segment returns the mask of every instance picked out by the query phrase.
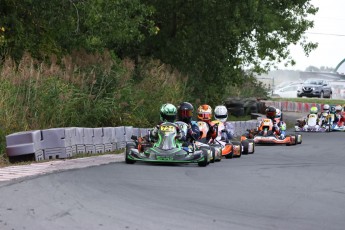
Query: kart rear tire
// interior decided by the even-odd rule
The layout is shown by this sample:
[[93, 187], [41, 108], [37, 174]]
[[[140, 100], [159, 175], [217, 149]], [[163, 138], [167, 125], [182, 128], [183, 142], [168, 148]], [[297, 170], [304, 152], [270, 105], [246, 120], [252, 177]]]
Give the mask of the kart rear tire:
[[298, 143], [297, 135], [295, 134], [292, 135], [295, 137], [295, 141], [294, 141], [293, 145], [297, 145]]
[[212, 160], [211, 158], [210, 163], [215, 163], [216, 154], [215, 156], [215, 154], [216, 150], [214, 146], [210, 146], [210, 147], [212, 154]]
[[240, 158], [242, 155], [243, 150], [242, 145], [242, 143], [238, 141], [235, 141], [231, 143], [234, 145], [239, 145], [240, 147], [240, 155], [233, 156], [233, 157]]
[[255, 150], [255, 144], [254, 140], [248, 140], [248, 142], [253, 144], [253, 151], [251, 152], [247, 152], [250, 154], [254, 154]]
[[[301, 134], [297, 134], [297, 144], [302, 144], [302, 135]], [[298, 141], [298, 136], [300, 136], [300, 141]]]
[[129, 143], [127, 144], [126, 145], [125, 159], [125, 163], [128, 164], [133, 164], [137, 161], [128, 158], [128, 157], [130, 150], [136, 148], [136, 144], [134, 143]]
[[201, 149], [203, 153], [204, 159], [202, 162], [198, 162], [198, 166], [201, 167], [205, 167], [209, 164], [208, 153], [206, 149], [204, 148], [202, 149]]
[[246, 155], [250, 152], [248, 152], [249, 148], [249, 141], [247, 140], [243, 140], [242, 142], [241, 140], [241, 144], [243, 147], [243, 153], [242, 154]]

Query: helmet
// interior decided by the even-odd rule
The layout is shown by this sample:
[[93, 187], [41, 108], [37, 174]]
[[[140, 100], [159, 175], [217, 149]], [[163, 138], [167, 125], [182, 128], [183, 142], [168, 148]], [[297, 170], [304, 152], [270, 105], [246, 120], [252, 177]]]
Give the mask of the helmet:
[[276, 113], [275, 118], [281, 118], [281, 116], [282, 114], [280, 109], [276, 109]]
[[331, 106], [330, 109], [330, 113], [335, 114], [336, 112], [335, 106]]
[[178, 119], [181, 121], [188, 123], [190, 123], [193, 116], [194, 108], [192, 104], [188, 102], [182, 102], [178, 107]]
[[199, 106], [198, 111], [198, 119], [202, 121], [210, 121], [212, 118], [212, 110], [211, 106], [210, 106], [206, 104]]
[[214, 110], [214, 115], [215, 119], [221, 121], [221, 122], [225, 122], [227, 120], [228, 116], [228, 111], [226, 107], [222, 105], [218, 106], [216, 106]]
[[329, 112], [330, 107], [329, 104], [324, 104], [323, 107], [323, 111], [325, 112]]
[[341, 112], [342, 111], [342, 107], [339, 105], [335, 106], [336, 113], [337, 112]]
[[276, 108], [274, 107], [269, 106], [271, 107], [266, 108], [266, 117], [272, 119], [274, 119], [276, 116]]
[[318, 112], [318, 108], [315, 106], [314, 106], [310, 108], [310, 113], [313, 114], [317, 114]]
[[168, 103], [164, 104], [163, 104], [160, 109], [160, 120], [163, 122], [174, 122], [176, 121], [177, 111], [176, 107], [172, 104]]

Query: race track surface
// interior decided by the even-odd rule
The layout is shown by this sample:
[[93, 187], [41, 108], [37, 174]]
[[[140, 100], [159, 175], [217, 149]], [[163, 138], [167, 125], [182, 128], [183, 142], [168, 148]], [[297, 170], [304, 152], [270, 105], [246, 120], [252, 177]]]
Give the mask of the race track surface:
[[236, 159], [225, 159], [203, 168], [196, 165], [157, 165], [138, 163], [129, 166], [122, 162], [49, 174], [20, 181], [0, 183], [0, 229], [28, 229], [104, 229], [153, 230], [196, 229], [226, 229], [247, 230], [256, 229], [269, 230], [284, 229], [343, 230], [345, 225], [345, 133], [303, 133], [303, 144], [295, 146], [256, 146], [254, 155], [246, 155]]

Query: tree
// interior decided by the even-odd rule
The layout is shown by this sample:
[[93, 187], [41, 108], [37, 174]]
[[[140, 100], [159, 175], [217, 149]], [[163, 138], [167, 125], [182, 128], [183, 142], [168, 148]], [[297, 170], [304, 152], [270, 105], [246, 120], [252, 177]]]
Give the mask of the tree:
[[153, 12], [153, 8], [140, 3], [140, 0], [111, 0], [107, 1], [99, 0], [38, 0], [34, 1], [30, 0], [1, 0], [0, 17], [0, 28], [4, 27], [5, 31], [4, 37], [8, 48], [7, 53], [16, 59], [20, 59], [24, 51], [27, 51], [35, 57], [40, 57], [54, 53], [58, 54], [63, 53], [69, 53], [73, 50], [78, 49], [84, 49], [90, 51], [100, 51], [108, 48], [120, 51], [124, 47], [139, 43], [146, 36], [154, 32], [153, 23], [150, 18]]
[[276, 0], [249, 0], [245, 1], [229, 0], [212, 1], [208, 0], [178, 0], [172, 1], [142, 0], [147, 4], [155, 7], [154, 21], [160, 30], [157, 36], [148, 37], [141, 51], [143, 55], [152, 55], [166, 62], [176, 66], [190, 75], [191, 82], [198, 87], [196, 91], [199, 96], [205, 96], [204, 92], [212, 86], [216, 87], [225, 86], [230, 83], [238, 83], [243, 80], [242, 69], [251, 68], [256, 73], [267, 71], [271, 65], [286, 60], [291, 64], [295, 63], [289, 56], [288, 45], [300, 43], [307, 54], [316, 47], [316, 44], [308, 42], [302, 37], [305, 31], [313, 26], [313, 22], [305, 18], [310, 14], [316, 14], [317, 8], [310, 4], [310, 0], [296, 0], [292, 1]]

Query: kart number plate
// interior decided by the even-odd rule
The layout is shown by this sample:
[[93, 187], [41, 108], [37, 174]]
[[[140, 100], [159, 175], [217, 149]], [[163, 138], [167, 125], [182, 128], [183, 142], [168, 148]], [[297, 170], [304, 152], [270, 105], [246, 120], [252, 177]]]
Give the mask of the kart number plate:
[[171, 157], [167, 157], [157, 156], [157, 160], [160, 160], [169, 161], [173, 160], [173, 157], [169, 156]]
[[174, 126], [161, 126], [160, 129], [161, 130], [164, 132], [172, 132], [176, 129], [175, 128]]

